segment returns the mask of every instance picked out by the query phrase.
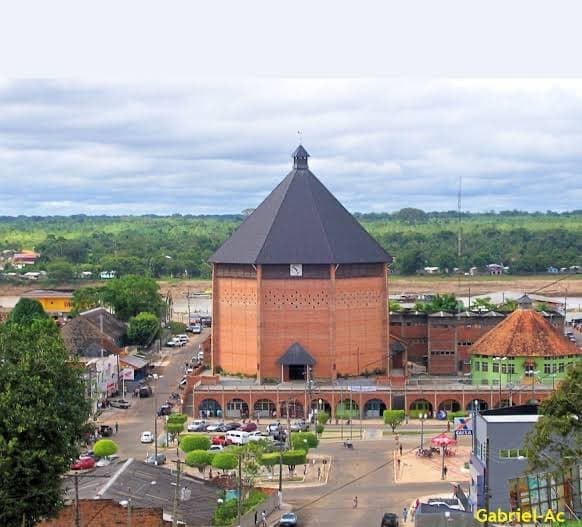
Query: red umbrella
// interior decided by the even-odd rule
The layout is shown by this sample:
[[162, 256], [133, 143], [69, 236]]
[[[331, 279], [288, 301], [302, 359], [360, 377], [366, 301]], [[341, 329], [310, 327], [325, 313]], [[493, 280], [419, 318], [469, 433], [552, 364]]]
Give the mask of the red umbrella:
[[452, 445], [456, 445], [457, 441], [454, 439], [447, 436], [446, 433], [442, 433], [437, 436], [431, 439], [431, 444], [432, 444], [436, 446], [442, 446], [447, 447]]

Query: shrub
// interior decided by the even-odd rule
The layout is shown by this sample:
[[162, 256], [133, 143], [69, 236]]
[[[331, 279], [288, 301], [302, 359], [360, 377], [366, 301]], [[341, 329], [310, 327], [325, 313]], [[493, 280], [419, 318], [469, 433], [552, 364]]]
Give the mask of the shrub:
[[318, 423], [317, 425], [316, 423], [316, 433], [320, 435], [322, 434], [325, 428], [323, 424]]
[[274, 453], [266, 453], [261, 456], [260, 460], [260, 464], [264, 466], [273, 466], [279, 463], [280, 459], [280, 454], [276, 452], [272, 452]]
[[307, 457], [307, 450], [290, 450], [283, 453], [282, 460], [283, 464], [289, 467], [292, 472], [298, 464], [306, 464], [307, 462], [306, 455]]
[[167, 423], [177, 423], [184, 424], [188, 420], [188, 416], [186, 414], [180, 413], [173, 413], [168, 416]]
[[304, 450], [306, 451], [310, 448], [315, 448], [319, 445], [319, 441], [315, 433], [309, 432], [293, 432], [291, 435], [291, 444], [295, 450]]
[[200, 434], [189, 434], [182, 437], [180, 441], [180, 448], [182, 451], [187, 453], [193, 451], [205, 451], [209, 449], [211, 444], [210, 438], [208, 436]]
[[188, 452], [185, 459], [185, 463], [189, 466], [198, 468], [199, 471], [203, 473], [205, 469], [209, 464], [209, 453], [205, 450], [193, 450]]
[[447, 420], [452, 421], [455, 419], [453, 418], [462, 417], [466, 417], [470, 414], [469, 413], [468, 411], [460, 411], [456, 412], [447, 412]]
[[317, 421], [319, 424], [326, 425], [330, 418], [329, 414], [328, 414], [324, 412], [319, 412], [317, 415]]
[[214, 457], [211, 463], [214, 468], [222, 470], [232, 470], [236, 468], [238, 464], [237, 456], [231, 453], [223, 452], [218, 452]]
[[182, 334], [186, 332], [186, 324], [181, 322], [171, 321], [169, 324], [169, 328], [172, 334]]
[[94, 444], [93, 449], [94, 454], [100, 457], [107, 457], [113, 455], [118, 451], [118, 447], [116, 443], [112, 440], [108, 439], [101, 439]]

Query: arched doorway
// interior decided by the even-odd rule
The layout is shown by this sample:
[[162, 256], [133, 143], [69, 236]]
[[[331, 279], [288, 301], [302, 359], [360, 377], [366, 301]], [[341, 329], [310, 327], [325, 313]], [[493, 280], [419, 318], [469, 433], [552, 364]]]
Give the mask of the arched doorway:
[[345, 399], [339, 403], [336, 407], [336, 417], [340, 419], [351, 419], [359, 417], [359, 407], [357, 403], [351, 399]]
[[501, 399], [495, 406], [495, 408], [502, 408], [510, 406], [510, 403], [509, 399]]
[[327, 414], [329, 416], [331, 416], [331, 405], [324, 399], [313, 399], [311, 403], [311, 411], [315, 410], [319, 412], [323, 412]]
[[299, 401], [295, 400], [291, 400], [287, 401], [280, 402], [280, 410], [279, 414], [281, 418], [295, 418], [300, 419], [305, 417], [303, 405]]
[[214, 399], [204, 399], [199, 403], [198, 408], [199, 415], [201, 418], [208, 417], [222, 417], [222, 409], [219, 403]]
[[469, 402], [466, 406], [466, 410], [471, 411], [484, 411], [488, 409], [488, 404], [485, 400], [479, 399], [474, 399]]
[[260, 399], [254, 403], [254, 412], [255, 416], [262, 417], [272, 417], [274, 412], [276, 411], [276, 406], [274, 402], [268, 399]]
[[225, 416], [228, 418], [249, 418], [249, 413], [248, 404], [244, 401], [236, 398], [231, 400], [227, 402]]
[[382, 417], [385, 409], [386, 411], [386, 404], [382, 400], [378, 399], [369, 399], [364, 405], [364, 417], [369, 418], [375, 418]]
[[431, 403], [425, 399], [416, 399], [410, 403], [409, 410], [409, 415], [414, 418], [424, 414], [431, 416], [433, 411], [433, 407]]
[[441, 402], [438, 408], [439, 411], [452, 412], [456, 412], [460, 411], [461, 407], [460, 403], [457, 401], [453, 399], [448, 399], [446, 400]]

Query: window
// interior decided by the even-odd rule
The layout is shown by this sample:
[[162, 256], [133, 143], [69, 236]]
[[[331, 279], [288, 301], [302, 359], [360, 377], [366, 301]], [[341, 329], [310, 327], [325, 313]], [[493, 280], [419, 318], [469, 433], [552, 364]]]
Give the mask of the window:
[[510, 459], [527, 458], [528, 454], [526, 449], [499, 449], [499, 459]]
[[475, 361], [474, 364], [475, 371], [480, 371], [480, 363], [479, 361]]
[[552, 366], [552, 372], [550, 373], [557, 373], [558, 367], [559, 366], [555, 363], [553, 363]]
[[551, 372], [551, 364], [546, 364], [548, 363], [544, 364], [544, 373], [546, 374], [550, 374]]
[[508, 364], [508, 372], [511, 374], [515, 374], [515, 364]]
[[563, 363], [559, 363], [558, 366], [558, 371], [559, 373], [563, 373], [565, 370], [565, 364]]
[[503, 374], [507, 374], [507, 365], [506, 363], [502, 363], [501, 366], [501, 373]]
[[486, 362], [482, 362], [481, 370], [484, 372], [488, 372], [488, 363]]
[[492, 372], [497, 373], [499, 372], [499, 364], [498, 362], [494, 362], [492, 365]]

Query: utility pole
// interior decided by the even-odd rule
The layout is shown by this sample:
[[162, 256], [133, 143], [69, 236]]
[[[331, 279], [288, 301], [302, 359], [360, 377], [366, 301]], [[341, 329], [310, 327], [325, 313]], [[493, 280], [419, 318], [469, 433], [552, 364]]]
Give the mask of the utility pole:
[[179, 491], [180, 482], [181, 464], [180, 459], [177, 459], [176, 464], [177, 462], [176, 486], [174, 497], [173, 507], [172, 522], [172, 527], [178, 527], [178, 516], [177, 518], [178, 513]]
[[78, 476], [76, 473], [74, 476], [75, 498], [75, 527], [81, 527], [80, 513], [79, 494]]
[[190, 326], [191, 322], [191, 317], [190, 298], [190, 290], [188, 287], [187, 291], [186, 296], [187, 294], [187, 303], [188, 315], [188, 319], [187, 326]]
[[131, 510], [131, 490], [129, 487], [128, 491], [128, 495], [129, 494], [127, 502], [128, 502], [128, 520], [127, 518], [128, 523], [128, 527], [131, 527], [132, 523]]
[[[153, 399], [154, 405], [154, 445], [155, 453], [154, 451], [155, 456], [154, 458], [157, 465], [158, 455], [158, 430], [157, 423], [158, 419], [157, 412], [156, 396], [154, 395]], [[166, 446], [167, 448], [167, 444], [166, 442]]]
[[241, 525], [241, 520], [242, 498], [242, 452], [240, 452], [238, 459], [239, 464], [238, 469], [238, 489], [237, 512], [237, 523], [238, 527], [242, 526]]

